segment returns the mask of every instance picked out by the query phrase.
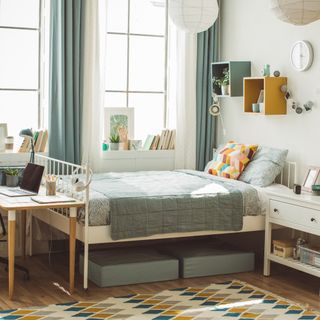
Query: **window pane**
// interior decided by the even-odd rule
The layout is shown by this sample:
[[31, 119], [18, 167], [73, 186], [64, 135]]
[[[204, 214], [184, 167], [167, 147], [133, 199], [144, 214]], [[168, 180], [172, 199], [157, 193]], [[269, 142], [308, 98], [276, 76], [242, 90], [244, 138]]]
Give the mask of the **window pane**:
[[124, 108], [122, 107], [126, 107], [126, 93], [119, 93], [107, 92], [105, 95], [105, 107], [112, 108], [119, 107]]
[[140, 139], [144, 141], [148, 134], [159, 134], [164, 126], [164, 94], [129, 94], [129, 107], [134, 107], [134, 114], [135, 122], [134, 126], [135, 130], [135, 139]]
[[146, 34], [159, 35], [165, 35], [165, 7], [157, 6], [153, 4], [151, 0], [130, 0], [130, 33]]
[[18, 136], [21, 129], [26, 128], [30, 128], [37, 129], [38, 125], [37, 121], [38, 119], [38, 96], [37, 92], [6, 91], [0, 91], [0, 123], [8, 123], [8, 135], [11, 135], [15, 137], [15, 148], [19, 147], [22, 139]]
[[0, 0], [0, 25], [3, 26], [24, 27], [35, 28], [39, 28], [39, 0]]
[[0, 29], [0, 44], [1, 48], [0, 53], [0, 87], [3, 88], [38, 89], [38, 31], [21, 30]]
[[127, 33], [128, 17], [128, 0], [108, 0], [107, 5], [107, 31], [110, 32], [118, 32]]
[[122, 35], [107, 35], [106, 52], [106, 90], [126, 90], [127, 78], [127, 37]]
[[163, 38], [158, 38], [142, 36], [130, 36], [130, 56], [129, 91], [164, 91], [164, 75], [165, 43]]

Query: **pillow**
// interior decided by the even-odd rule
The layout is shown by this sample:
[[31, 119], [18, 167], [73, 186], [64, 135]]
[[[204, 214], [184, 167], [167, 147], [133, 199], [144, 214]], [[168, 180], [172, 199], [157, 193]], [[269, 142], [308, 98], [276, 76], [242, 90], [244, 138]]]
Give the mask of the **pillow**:
[[220, 144], [217, 148], [213, 154], [213, 157], [212, 158], [213, 160], [211, 160], [206, 164], [204, 171], [206, 173], [208, 173], [210, 168], [213, 164], [215, 160], [214, 160], [215, 158], [218, 153], [224, 148], [224, 144]]
[[246, 166], [250, 161], [253, 157], [258, 147], [257, 145], [248, 145], [240, 144], [233, 142], [228, 142], [224, 148], [220, 152], [215, 155], [214, 161], [210, 167], [208, 171], [209, 174], [232, 179], [237, 179], [243, 171]]
[[253, 159], [245, 169], [240, 176], [239, 180], [257, 186], [261, 187], [265, 187], [272, 184], [277, 176], [279, 175], [284, 167], [288, 151], [289, 150], [272, 148], [262, 146], [258, 150], [255, 155]]

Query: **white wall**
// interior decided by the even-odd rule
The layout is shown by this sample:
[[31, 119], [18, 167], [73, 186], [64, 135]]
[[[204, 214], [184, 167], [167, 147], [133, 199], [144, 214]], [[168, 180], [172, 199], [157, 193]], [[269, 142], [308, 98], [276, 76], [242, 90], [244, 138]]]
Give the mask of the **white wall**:
[[[289, 149], [289, 159], [298, 162], [298, 176], [301, 183], [307, 165], [320, 165], [320, 41], [320, 20], [308, 26], [295, 26], [282, 22], [275, 17], [269, 9], [269, 0], [222, 0], [222, 49], [221, 54], [222, 60], [246, 60], [252, 62], [252, 76], [259, 76], [264, 64], [270, 64], [272, 70], [280, 70], [282, 75], [288, 77], [289, 87], [298, 101], [305, 102], [310, 99], [316, 102], [317, 106], [311, 113], [298, 115], [289, 109], [287, 116], [274, 116], [248, 115], [243, 113], [243, 98], [224, 98], [222, 102], [223, 116], [226, 128], [226, 136], [222, 135], [221, 125], [219, 132], [219, 143], [232, 139], [241, 142], [247, 142]], [[307, 40], [311, 42], [314, 48], [315, 58], [314, 63], [309, 71], [298, 73], [291, 68], [289, 56], [292, 44], [298, 40]]]

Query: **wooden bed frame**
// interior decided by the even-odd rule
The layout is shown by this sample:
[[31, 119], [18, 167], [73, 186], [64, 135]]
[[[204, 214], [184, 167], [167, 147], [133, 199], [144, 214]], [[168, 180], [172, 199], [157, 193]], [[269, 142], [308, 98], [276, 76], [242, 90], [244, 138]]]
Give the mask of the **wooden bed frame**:
[[[45, 166], [45, 174], [54, 174], [58, 176], [58, 181], [57, 190], [79, 199], [84, 200], [85, 204], [85, 218], [84, 224], [78, 221], [77, 226], [76, 235], [77, 239], [83, 243], [84, 247], [84, 262], [83, 287], [86, 291], [88, 287], [88, 268], [89, 246], [93, 244], [100, 244], [126, 242], [165, 239], [175, 238], [194, 237], [234, 233], [260, 231], [265, 229], [265, 218], [263, 215], [253, 216], [244, 216], [243, 223], [243, 229], [240, 231], [204, 231], [180, 233], [159, 234], [146, 237], [125, 239], [116, 241], [111, 239], [110, 225], [98, 226], [89, 226], [89, 187], [84, 191], [79, 193], [75, 193], [72, 186], [71, 179], [73, 172], [77, 171], [83, 176], [85, 180], [89, 180], [89, 167], [85, 165], [80, 166], [40, 155], [36, 155], [35, 162]], [[69, 234], [69, 225], [68, 212], [65, 210], [48, 210], [33, 212], [32, 216], [52, 226], [66, 234]], [[281, 174], [280, 180], [281, 184], [288, 186], [291, 184], [292, 176], [295, 180], [295, 163], [289, 163], [286, 178], [287, 184], [283, 183], [285, 174]], [[29, 242], [30, 251], [29, 254], [32, 255], [32, 241]], [[32, 226], [30, 238], [32, 240]]]

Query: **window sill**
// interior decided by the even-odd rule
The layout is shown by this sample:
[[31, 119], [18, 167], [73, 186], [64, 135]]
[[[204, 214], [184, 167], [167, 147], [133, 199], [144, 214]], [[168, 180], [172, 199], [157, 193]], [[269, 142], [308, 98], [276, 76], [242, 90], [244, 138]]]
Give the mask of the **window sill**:
[[101, 154], [102, 159], [110, 160], [111, 159], [145, 159], [149, 158], [158, 159], [170, 158], [174, 158], [175, 150], [141, 150], [137, 151], [133, 150], [126, 150], [112, 151], [108, 150], [110, 151], [103, 151]]

